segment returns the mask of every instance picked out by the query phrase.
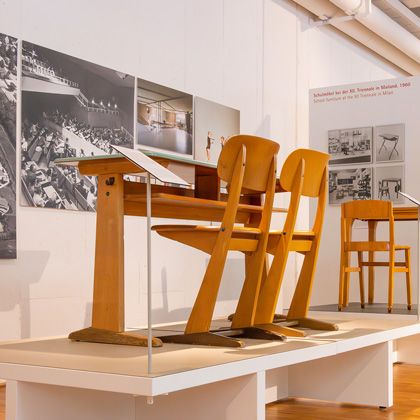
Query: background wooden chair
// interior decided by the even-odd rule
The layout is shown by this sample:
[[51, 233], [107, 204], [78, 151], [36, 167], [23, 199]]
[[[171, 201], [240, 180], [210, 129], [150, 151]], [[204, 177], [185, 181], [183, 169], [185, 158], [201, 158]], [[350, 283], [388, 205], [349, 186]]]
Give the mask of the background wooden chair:
[[[152, 227], [161, 235], [199, 249], [211, 255], [203, 280], [183, 335], [163, 336], [162, 341], [170, 342], [238, 347], [244, 345], [241, 341], [221, 334], [210, 332], [211, 321], [227, 256], [229, 250], [235, 250], [247, 253], [247, 270], [244, 288], [250, 296], [258, 295], [264, 265], [275, 190], [277, 154], [280, 146], [273, 141], [253, 136], [240, 135], [229, 138], [220, 155], [218, 163], [218, 176], [228, 184], [229, 196], [221, 226], [165, 225]], [[266, 194], [260, 221], [257, 227], [249, 227], [235, 226], [235, 219], [241, 194], [257, 194]], [[284, 339], [283, 335], [263, 334], [260, 338], [271, 338]], [[243, 331], [237, 331], [233, 333], [240, 336]]]
[[[338, 328], [333, 324], [307, 318], [307, 314], [316, 266], [318, 252], [324, 217], [327, 192], [327, 166], [330, 155], [318, 151], [306, 149], [298, 149], [290, 154], [282, 168], [280, 182], [282, 189], [287, 192], [291, 192], [291, 196], [288, 214], [283, 229], [270, 231], [267, 252], [275, 255], [267, 277], [263, 282], [259, 296], [255, 318], [254, 322], [256, 326], [262, 325], [269, 330], [274, 317], [289, 252], [293, 251], [303, 254], [305, 257], [290, 308], [286, 320], [300, 326], [309, 328], [333, 330]], [[301, 195], [317, 199], [317, 211], [312, 229], [307, 231], [295, 231], [295, 224]], [[285, 335], [298, 336], [303, 336], [304, 332], [294, 329], [284, 327], [280, 329]], [[296, 175], [303, 177], [299, 191]], [[304, 161], [304, 172], [300, 173], [299, 167]], [[277, 317], [278, 321], [284, 317]], [[275, 326], [277, 331], [279, 326]]]
[[[339, 301], [338, 309], [340, 310], [348, 305], [349, 297], [350, 272], [359, 272], [359, 280], [361, 307], [364, 308], [365, 304], [364, 284], [363, 267], [372, 267], [385, 266], [389, 267], [388, 280], [388, 312], [392, 312], [393, 300], [394, 278], [394, 272], [402, 272], [406, 274], [407, 301], [407, 308], [411, 311], [411, 282], [410, 259], [410, 246], [396, 245], [394, 239], [394, 221], [391, 201], [371, 200], [366, 200], [362, 201], [353, 201], [342, 204], [341, 223], [341, 257], [340, 268]], [[363, 220], [368, 222], [374, 220], [386, 221], [389, 225], [389, 241], [352, 241], [352, 228], [355, 220]], [[364, 261], [363, 256], [363, 252], [383, 252], [388, 252], [389, 256], [388, 261]], [[404, 251], [405, 258], [403, 262], [395, 262], [395, 255], [396, 251]], [[357, 252], [358, 258], [358, 266], [351, 266], [351, 252]]]

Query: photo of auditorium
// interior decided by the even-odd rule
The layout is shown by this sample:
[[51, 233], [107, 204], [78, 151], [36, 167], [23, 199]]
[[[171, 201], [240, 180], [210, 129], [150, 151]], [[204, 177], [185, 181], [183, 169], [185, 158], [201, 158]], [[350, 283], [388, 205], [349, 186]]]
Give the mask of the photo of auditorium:
[[111, 145], [118, 145], [132, 148], [134, 143], [134, 86], [135, 80], [132, 76], [45, 48], [24, 41], [22, 47], [22, 123], [21, 154], [22, 204], [30, 206], [76, 210], [94, 211], [96, 200], [96, 177], [81, 177], [75, 168], [54, 165], [54, 160], [59, 158], [95, 156], [114, 153]]
[[157, 149], [173, 153], [192, 156], [193, 152], [193, 96], [189, 94], [147, 81], [142, 79], [138, 79], [137, 98], [137, 142], [140, 148], [151, 149]]
[[17, 39], [4, 34], [0, 34], [0, 259], [12, 259], [16, 258], [16, 111], [17, 89]]

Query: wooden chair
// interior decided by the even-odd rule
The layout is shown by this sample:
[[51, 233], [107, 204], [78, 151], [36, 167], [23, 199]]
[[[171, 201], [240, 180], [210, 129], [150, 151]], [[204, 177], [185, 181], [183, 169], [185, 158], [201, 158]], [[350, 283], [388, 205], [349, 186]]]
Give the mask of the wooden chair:
[[[262, 325], [271, 330], [274, 317], [288, 256], [291, 251], [302, 253], [305, 257], [291, 305], [286, 320], [303, 327], [318, 329], [337, 330], [337, 325], [307, 318], [307, 314], [316, 266], [318, 252], [322, 229], [327, 195], [327, 166], [330, 155], [318, 151], [305, 149], [297, 149], [287, 158], [281, 172], [280, 183], [283, 190], [291, 194], [288, 214], [283, 229], [270, 231], [267, 252], [275, 256], [266, 279], [263, 282], [259, 296], [254, 322], [256, 326]], [[307, 231], [295, 231], [295, 224], [301, 196], [317, 198], [317, 211], [312, 229]], [[305, 336], [302, 331], [284, 327], [280, 329], [285, 335], [298, 336]], [[303, 176], [299, 191], [297, 176]], [[304, 162], [304, 173], [298, 169]], [[278, 321], [284, 317], [277, 317]]]
[[[394, 272], [404, 272], [406, 276], [407, 298], [407, 309], [411, 310], [412, 299], [411, 292], [410, 251], [410, 246], [396, 245], [394, 239], [394, 221], [392, 205], [392, 201], [373, 200], [353, 201], [342, 204], [341, 223], [341, 256], [340, 269], [339, 302], [338, 309], [340, 310], [348, 305], [349, 297], [349, 288], [350, 272], [359, 272], [360, 299], [362, 309], [365, 305], [364, 284], [363, 267], [372, 267], [385, 266], [389, 267], [388, 280], [388, 313], [392, 313], [393, 299], [394, 277]], [[352, 228], [355, 220], [374, 221], [386, 221], [389, 225], [389, 241], [352, 241]], [[363, 252], [367, 252], [372, 253], [377, 251], [382, 252], [388, 252], [389, 256], [389, 261], [364, 261], [363, 256]], [[354, 267], [350, 264], [351, 252], [357, 252], [358, 258], [358, 265]], [[404, 251], [405, 259], [403, 262], [396, 262], [395, 257], [396, 251]]]
[[[277, 286], [281, 281], [284, 271], [297, 217], [303, 184], [305, 168], [305, 163], [304, 154], [312, 151], [296, 150], [285, 161], [280, 177], [280, 186], [283, 192], [291, 192], [289, 207], [282, 231], [270, 231], [271, 238], [275, 235], [278, 239], [278, 243], [275, 253], [275, 257], [268, 273], [268, 277], [264, 280], [260, 293], [269, 295], [269, 299], [271, 298], [277, 302], [278, 294]], [[264, 303], [259, 302], [259, 294], [250, 294], [245, 284], [242, 291], [237, 307], [236, 311], [232, 317], [232, 329], [248, 327], [252, 326], [257, 329], [283, 334], [288, 333], [293, 336], [292, 330], [285, 327], [272, 325], [273, 316], [268, 320], [261, 322], [263, 318], [262, 314], [267, 308], [267, 300], [264, 296]], [[264, 306], [257, 309], [257, 303]]]
[[[253, 296], [258, 295], [263, 271], [275, 191], [277, 155], [280, 146], [272, 141], [254, 136], [236, 135], [227, 141], [220, 155], [218, 163], [218, 174], [221, 180], [227, 182], [229, 194], [221, 226], [165, 225], [153, 227], [160, 235], [199, 249], [211, 255], [204, 277], [183, 335], [163, 336], [162, 341], [171, 342], [236, 347], [244, 345], [241, 340], [210, 332], [211, 321], [228, 252], [234, 250], [247, 253], [247, 267], [244, 288], [247, 294]], [[258, 227], [247, 227], [235, 226], [235, 219], [241, 194], [265, 194], [265, 199]], [[269, 338], [284, 339], [284, 335], [268, 334], [256, 331], [259, 338]], [[233, 335], [241, 335], [243, 331], [234, 331]]]

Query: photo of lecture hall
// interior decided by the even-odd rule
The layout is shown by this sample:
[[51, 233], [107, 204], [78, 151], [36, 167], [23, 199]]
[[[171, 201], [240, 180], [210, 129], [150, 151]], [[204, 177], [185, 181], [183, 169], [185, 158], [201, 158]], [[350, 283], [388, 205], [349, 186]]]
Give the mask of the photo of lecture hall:
[[17, 39], [7, 35], [0, 33], [0, 258], [10, 259], [16, 258], [17, 253], [16, 246], [16, 113], [17, 91]]
[[23, 41], [22, 52], [22, 112], [21, 157], [22, 204], [29, 206], [74, 210], [94, 211], [96, 202], [97, 188], [95, 177], [81, 177], [75, 168], [54, 165], [54, 160], [60, 158], [89, 157], [114, 153], [110, 145], [118, 145], [132, 148], [134, 140], [133, 133], [133, 110], [134, 80], [132, 76]]
[[176, 153], [184, 155], [193, 155], [193, 96], [183, 92], [142, 79], [137, 79], [137, 143], [140, 148], [152, 149]]

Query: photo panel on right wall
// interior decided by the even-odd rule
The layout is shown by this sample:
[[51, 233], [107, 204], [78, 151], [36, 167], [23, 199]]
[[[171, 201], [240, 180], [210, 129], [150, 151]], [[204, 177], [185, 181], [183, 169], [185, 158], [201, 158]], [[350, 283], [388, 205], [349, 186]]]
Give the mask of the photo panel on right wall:
[[401, 165], [376, 166], [374, 172], [375, 188], [375, 199], [384, 200], [391, 200], [395, 204], [400, 203], [404, 203], [404, 197], [399, 192], [404, 190], [404, 166]]
[[385, 125], [375, 126], [375, 159], [376, 163], [404, 162], [405, 138], [405, 126], [402, 122], [398, 124]]

